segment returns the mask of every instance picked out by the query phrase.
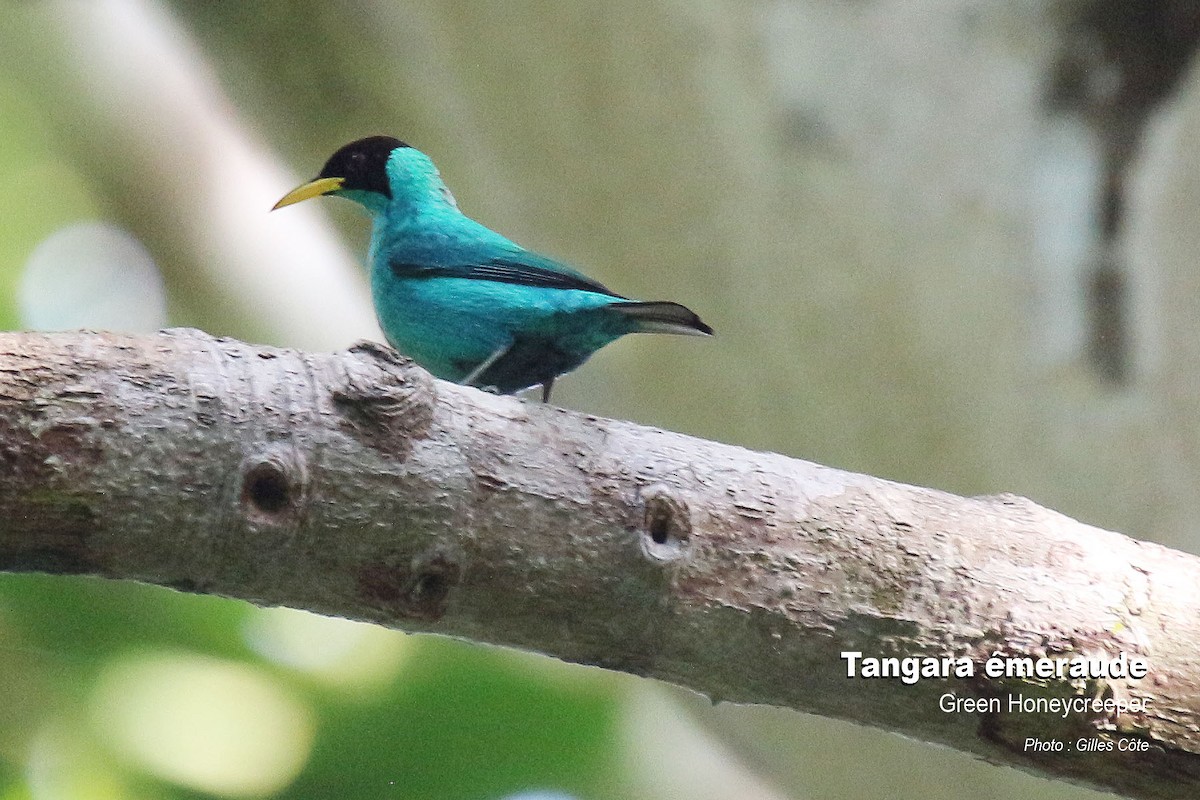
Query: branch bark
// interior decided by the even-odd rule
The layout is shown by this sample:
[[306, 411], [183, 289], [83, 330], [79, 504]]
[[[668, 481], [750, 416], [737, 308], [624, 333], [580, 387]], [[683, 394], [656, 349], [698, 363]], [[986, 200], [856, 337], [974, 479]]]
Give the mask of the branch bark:
[[[717, 699], [784, 706], [878, 726], [1044, 774], [1148, 798], [1191, 796], [1200, 790], [1200, 558], [1087, 526], [1013, 496], [965, 498], [616, 421], [600, 419], [439, 382], [386, 348], [365, 342], [339, 354], [316, 354], [254, 346], [187, 329], [139, 337], [100, 333], [0, 333], [0, 570], [92, 574], [293, 607], [527, 649], [688, 686]], [[1146, 658], [1149, 677], [1087, 680], [990, 678], [983, 671], [991, 656], [1118, 656]], [[973, 677], [917, 680], [847, 678], [846, 650], [872, 657], [964, 658]], [[1026, 713], [1007, 704], [1015, 698], [1099, 698], [1146, 704], [1142, 712]], [[943, 711], [946, 695], [982, 701], [983, 711]], [[1065, 743], [1062, 750], [1028, 747], [1029, 739]]]

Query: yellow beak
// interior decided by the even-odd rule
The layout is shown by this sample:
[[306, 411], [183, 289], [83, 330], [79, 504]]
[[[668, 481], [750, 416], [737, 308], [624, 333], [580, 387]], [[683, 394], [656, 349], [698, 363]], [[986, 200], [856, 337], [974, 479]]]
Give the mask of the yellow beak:
[[275, 204], [271, 210], [273, 211], [286, 206], [336, 191], [342, 187], [345, 179], [340, 177], [330, 177], [326, 178], [319, 178], [299, 186], [288, 193]]

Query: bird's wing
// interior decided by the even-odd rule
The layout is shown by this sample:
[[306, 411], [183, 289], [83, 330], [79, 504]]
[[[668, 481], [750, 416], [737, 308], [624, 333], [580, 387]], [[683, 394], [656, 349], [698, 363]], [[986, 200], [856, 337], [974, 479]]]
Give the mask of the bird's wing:
[[587, 291], [624, 299], [603, 285], [549, 258], [527, 251], [520, 251], [512, 254], [475, 259], [470, 257], [457, 259], [437, 258], [438, 263], [406, 263], [412, 259], [393, 257], [389, 263], [392, 272], [399, 277], [453, 277], [492, 281], [543, 288]]

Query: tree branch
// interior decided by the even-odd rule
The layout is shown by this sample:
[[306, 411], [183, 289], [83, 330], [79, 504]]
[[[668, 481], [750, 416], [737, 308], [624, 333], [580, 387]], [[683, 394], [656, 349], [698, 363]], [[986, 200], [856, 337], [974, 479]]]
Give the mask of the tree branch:
[[[1146, 797], [1176, 797], [1200, 791], [1200, 558], [1086, 526], [1014, 496], [963, 498], [442, 383], [382, 346], [365, 343], [332, 355], [251, 346], [188, 329], [142, 337], [100, 333], [0, 334], [0, 570], [82, 573], [147, 582], [524, 648], [688, 686], [718, 699], [776, 705], [877, 725], [1044, 774]], [[1147, 679], [991, 678], [984, 667], [994, 656], [1146, 658]], [[972, 678], [864, 679], [876, 657], [944, 657]], [[1012, 697], [1132, 701], [1134, 710], [1035, 714], [1009, 706]], [[950, 696], [980, 701], [981, 710], [942, 710]], [[847, 678], [847, 651], [861, 652], [854, 678]], [[1063, 750], [1029, 747], [1028, 738], [1065, 744]]]

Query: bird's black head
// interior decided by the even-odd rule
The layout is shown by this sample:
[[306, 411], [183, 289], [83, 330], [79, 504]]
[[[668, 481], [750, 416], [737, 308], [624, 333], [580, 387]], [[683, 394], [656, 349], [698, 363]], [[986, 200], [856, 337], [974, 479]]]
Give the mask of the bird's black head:
[[350, 143], [337, 150], [328, 160], [316, 178], [342, 178], [342, 190], [356, 190], [376, 192], [390, 199], [391, 195], [386, 168], [387, 162], [392, 152], [398, 148], [409, 147], [406, 143], [390, 136], [371, 136]]

